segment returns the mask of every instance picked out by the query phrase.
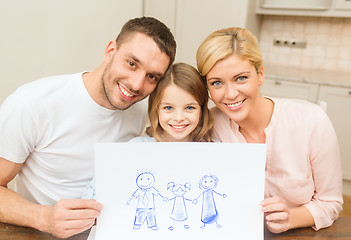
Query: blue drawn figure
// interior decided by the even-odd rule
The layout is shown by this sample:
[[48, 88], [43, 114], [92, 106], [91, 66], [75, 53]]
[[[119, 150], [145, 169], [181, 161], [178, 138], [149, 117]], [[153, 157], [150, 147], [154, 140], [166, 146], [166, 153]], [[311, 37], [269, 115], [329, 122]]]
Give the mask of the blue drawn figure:
[[218, 183], [218, 178], [214, 175], [206, 175], [200, 180], [199, 184], [199, 188], [203, 191], [197, 198], [193, 200], [193, 203], [196, 204], [198, 199], [202, 194], [203, 198], [202, 207], [201, 218], [201, 222], [202, 220], [203, 224], [201, 227], [202, 229], [205, 228], [206, 224], [209, 224], [216, 223], [217, 228], [221, 228], [222, 226], [218, 224], [217, 220], [218, 218], [218, 213], [215, 202], [214, 197], [214, 193], [224, 198], [228, 195], [224, 194], [221, 194], [213, 190], [217, 185]]
[[184, 197], [185, 193], [189, 190], [190, 190], [191, 184], [187, 182], [185, 185], [177, 184], [173, 183], [175, 182], [169, 182], [167, 186], [167, 190], [171, 189], [175, 197], [168, 200], [169, 201], [174, 200], [173, 206], [170, 218], [173, 220], [172, 225], [167, 229], [172, 230], [174, 230], [174, 223], [175, 221], [179, 222], [183, 222], [185, 230], [186, 228], [187, 230], [190, 226], [186, 224], [186, 219], [187, 221], [188, 217], [185, 201], [185, 200], [189, 201], [193, 201], [190, 199], [188, 199]]
[[167, 198], [163, 198], [163, 196], [153, 187], [155, 182], [155, 178], [153, 174], [149, 172], [143, 172], [137, 176], [136, 181], [138, 188], [133, 194], [131, 198], [126, 202], [128, 206], [133, 198], [138, 199], [137, 207], [135, 216], [134, 225], [134, 229], [139, 229], [146, 219], [148, 228], [150, 228], [153, 230], [159, 230], [156, 222], [154, 196], [158, 196], [158, 195], [162, 197], [164, 201], [167, 201]]

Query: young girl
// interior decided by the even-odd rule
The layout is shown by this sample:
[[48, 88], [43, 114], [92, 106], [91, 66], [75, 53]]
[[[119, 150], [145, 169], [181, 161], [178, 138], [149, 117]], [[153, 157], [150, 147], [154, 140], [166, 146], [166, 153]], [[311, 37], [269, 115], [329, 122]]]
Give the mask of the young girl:
[[[150, 126], [146, 129], [147, 136], [142, 136], [131, 139], [130, 142], [212, 142], [211, 137], [211, 130], [213, 125], [213, 121], [208, 108], [208, 92], [206, 86], [201, 76], [195, 68], [185, 63], [176, 63], [168, 70], [163, 78], [149, 97], [148, 116], [149, 114]], [[95, 198], [94, 178], [81, 198], [88, 199]]]
[[133, 142], [142, 141], [175, 142], [211, 142], [211, 131], [213, 123], [208, 107], [208, 94], [206, 86], [197, 70], [193, 67], [184, 63], [175, 63], [166, 73], [164, 79], [163, 78], [149, 97], [149, 103], [148, 112], [150, 124], [146, 131], [148, 136], [144, 137], [139, 137], [129, 140]]

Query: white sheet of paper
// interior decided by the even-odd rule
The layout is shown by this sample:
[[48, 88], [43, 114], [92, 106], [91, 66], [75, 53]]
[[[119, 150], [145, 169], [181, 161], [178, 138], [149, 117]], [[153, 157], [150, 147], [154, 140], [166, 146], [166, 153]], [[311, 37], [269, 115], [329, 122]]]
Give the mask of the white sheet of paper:
[[[187, 143], [98, 143], [95, 148], [96, 188], [97, 200], [103, 204], [104, 208], [98, 219], [95, 240], [118, 239], [148, 239], [157, 240], [196, 239], [209, 240], [218, 239], [225, 240], [234, 239], [259, 240], [264, 238], [263, 225], [263, 214], [259, 203], [264, 197], [264, 182], [266, 151], [266, 144], [212, 143]], [[150, 185], [145, 184], [147, 178], [151, 179]], [[212, 184], [217, 181], [216, 187]]]
[[95, 240], [96, 226], [92, 226], [92, 228], [91, 229], [88, 237], [87, 240]]

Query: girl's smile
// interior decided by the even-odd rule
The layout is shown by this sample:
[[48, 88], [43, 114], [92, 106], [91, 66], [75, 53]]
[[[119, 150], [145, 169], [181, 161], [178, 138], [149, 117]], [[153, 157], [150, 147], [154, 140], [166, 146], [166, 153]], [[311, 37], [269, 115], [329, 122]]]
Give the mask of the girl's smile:
[[171, 127], [175, 129], [173, 130], [176, 131], [180, 132], [186, 130], [186, 126], [187, 128], [189, 126], [189, 124], [177, 125], [172, 125], [170, 124]]

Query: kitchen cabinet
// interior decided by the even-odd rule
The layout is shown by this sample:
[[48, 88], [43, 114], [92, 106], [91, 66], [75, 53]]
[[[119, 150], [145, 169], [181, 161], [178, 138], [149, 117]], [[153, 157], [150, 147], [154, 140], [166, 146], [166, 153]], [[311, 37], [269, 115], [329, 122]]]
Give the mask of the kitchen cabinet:
[[330, 8], [331, 6], [332, 0], [283, 0], [285, 1], [279, 0], [260, 0], [260, 5], [262, 8], [271, 9], [291, 9], [312, 10], [326, 10]]
[[340, 10], [351, 10], [351, 1], [349, 0], [335, 0], [335, 9]]
[[260, 89], [261, 94], [264, 95], [274, 97], [295, 98], [304, 99], [317, 104], [320, 104], [326, 112], [330, 119], [335, 129], [338, 139], [342, 163], [343, 178], [351, 181], [351, 129], [350, 125], [351, 121], [351, 87], [342, 87], [332, 86], [321, 83], [308, 82], [270, 78], [266, 76], [266, 78]]
[[258, 0], [256, 6], [256, 14], [280, 15], [309, 16], [341, 17], [351, 17], [351, 0]]
[[144, 15], [156, 17], [168, 25], [174, 34], [177, 42], [177, 52], [176, 61], [185, 62], [196, 67], [196, 53], [197, 49], [204, 39], [213, 31], [228, 27], [238, 26], [247, 28], [258, 36], [259, 28], [259, 18], [255, 13], [255, 0], [193, 0], [189, 1], [183, 0], [144, 0]]
[[340, 152], [342, 161], [342, 165], [343, 175], [344, 179], [351, 180], [351, 120], [351, 87], [344, 87], [324, 86], [320, 86], [318, 101], [325, 101], [327, 104], [327, 113], [334, 126], [338, 139], [340, 148]]
[[317, 99], [319, 86], [318, 84], [298, 82], [296, 81], [292, 81], [266, 78], [261, 86], [260, 90], [261, 94], [274, 97], [293, 98], [304, 99], [315, 103]]

